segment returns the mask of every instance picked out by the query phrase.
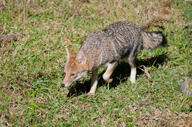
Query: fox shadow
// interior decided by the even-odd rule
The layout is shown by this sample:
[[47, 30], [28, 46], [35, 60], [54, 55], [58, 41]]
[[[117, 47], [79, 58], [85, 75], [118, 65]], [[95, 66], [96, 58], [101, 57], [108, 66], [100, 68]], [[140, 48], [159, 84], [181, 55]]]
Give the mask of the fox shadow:
[[[114, 71], [111, 77], [113, 80], [109, 85], [109, 89], [117, 87], [119, 84], [127, 81], [127, 77], [128, 79], [130, 76], [130, 69], [131, 71], [129, 64], [126, 62], [122, 62], [124, 61], [120, 62], [116, 69]], [[137, 76], [145, 74], [144, 73], [144, 67], [156, 66], [154, 67], [158, 68], [161, 64], [162, 66], [167, 59], [168, 59], [167, 54], [163, 54], [154, 57], [140, 60], [137, 60]], [[91, 87], [90, 84], [91, 84], [91, 80], [87, 80], [83, 82], [77, 81], [75, 85], [73, 85], [70, 89], [69, 87], [69, 92], [67, 96], [67, 97], [71, 97], [78, 96], [85, 93], [88, 93]], [[98, 88], [102, 86], [108, 85], [106, 84], [102, 77], [103, 73], [104, 75], [105, 70], [98, 75]]]

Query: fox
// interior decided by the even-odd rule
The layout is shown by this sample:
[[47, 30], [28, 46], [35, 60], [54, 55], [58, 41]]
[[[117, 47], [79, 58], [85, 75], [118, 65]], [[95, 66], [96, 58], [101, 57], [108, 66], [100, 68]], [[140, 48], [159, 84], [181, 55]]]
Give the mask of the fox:
[[65, 76], [63, 81], [61, 85], [64, 87], [68, 87], [74, 82], [85, 76], [90, 72], [92, 73], [91, 82], [91, 86], [90, 90], [87, 94], [95, 94], [97, 88], [98, 80], [98, 69], [101, 67], [107, 67], [106, 71], [102, 76], [106, 83], [111, 83], [113, 79], [112, 80], [111, 76], [113, 72], [119, 63], [121, 59], [126, 59], [131, 67], [130, 77], [130, 81], [132, 84], [136, 83], [136, 58], [139, 52], [143, 49], [153, 49], [163, 44], [164, 36], [162, 32], [147, 32], [137, 25], [129, 22], [124, 21], [121, 21], [110, 24], [101, 30], [97, 30], [91, 33], [87, 36], [85, 40], [82, 44], [79, 50], [76, 54], [72, 52], [66, 46], [67, 60], [64, 69]]

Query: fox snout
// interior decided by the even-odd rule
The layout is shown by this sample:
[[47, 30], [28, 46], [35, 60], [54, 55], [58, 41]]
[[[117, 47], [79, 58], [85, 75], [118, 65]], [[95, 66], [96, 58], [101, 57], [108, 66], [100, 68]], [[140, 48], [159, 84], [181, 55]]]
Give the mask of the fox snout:
[[70, 79], [70, 77], [65, 77], [61, 85], [61, 86], [66, 88], [70, 86], [72, 84], [73, 80], [74, 79]]
[[67, 85], [63, 83], [62, 82], [61, 87], [65, 87], [66, 88], [70, 86], [71, 85]]
[[72, 83], [67, 84], [67, 83], [62, 82], [61, 87], [65, 87], [65, 88], [69, 87]]
[[62, 83], [61, 86], [64, 87], [65, 87], [65, 84]]
[[65, 80], [65, 78], [61, 85], [61, 87], [65, 87], [66, 88], [70, 86], [71, 84], [72, 83], [67, 83]]
[[87, 75], [87, 71], [85, 71], [80, 73], [74, 74], [67, 74], [67, 75], [64, 79], [61, 85], [63, 87], [67, 88], [68, 87], [74, 82], [83, 77]]

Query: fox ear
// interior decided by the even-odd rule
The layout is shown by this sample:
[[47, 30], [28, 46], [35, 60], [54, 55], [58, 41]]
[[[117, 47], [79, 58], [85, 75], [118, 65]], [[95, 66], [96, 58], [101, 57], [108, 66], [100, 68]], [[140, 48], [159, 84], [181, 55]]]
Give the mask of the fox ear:
[[68, 48], [67, 47], [65, 48], [67, 55], [67, 59], [71, 58], [70, 57], [71, 52], [70, 52]]
[[67, 59], [68, 59], [75, 56], [75, 54], [73, 54], [67, 47], [65, 48], [67, 55]]

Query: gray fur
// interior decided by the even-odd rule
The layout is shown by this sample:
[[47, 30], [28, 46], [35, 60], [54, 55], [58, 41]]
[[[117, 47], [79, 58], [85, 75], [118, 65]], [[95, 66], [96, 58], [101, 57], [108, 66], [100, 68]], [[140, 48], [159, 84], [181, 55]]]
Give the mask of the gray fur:
[[98, 30], [96, 31], [91, 33], [86, 39], [82, 45], [77, 56], [78, 57], [82, 56], [83, 55], [87, 58], [89, 65], [89, 69], [87, 70], [91, 71], [98, 68], [99, 67], [108, 63], [117, 62], [123, 57], [127, 57], [129, 61], [129, 64], [135, 64], [135, 59], [140, 50], [144, 48], [154, 48], [161, 44], [163, 40], [162, 41], [163, 37], [160, 33], [149, 33], [144, 31], [138, 26], [134, 24], [123, 21], [121, 21], [112, 24], [106, 27], [102, 30]]

